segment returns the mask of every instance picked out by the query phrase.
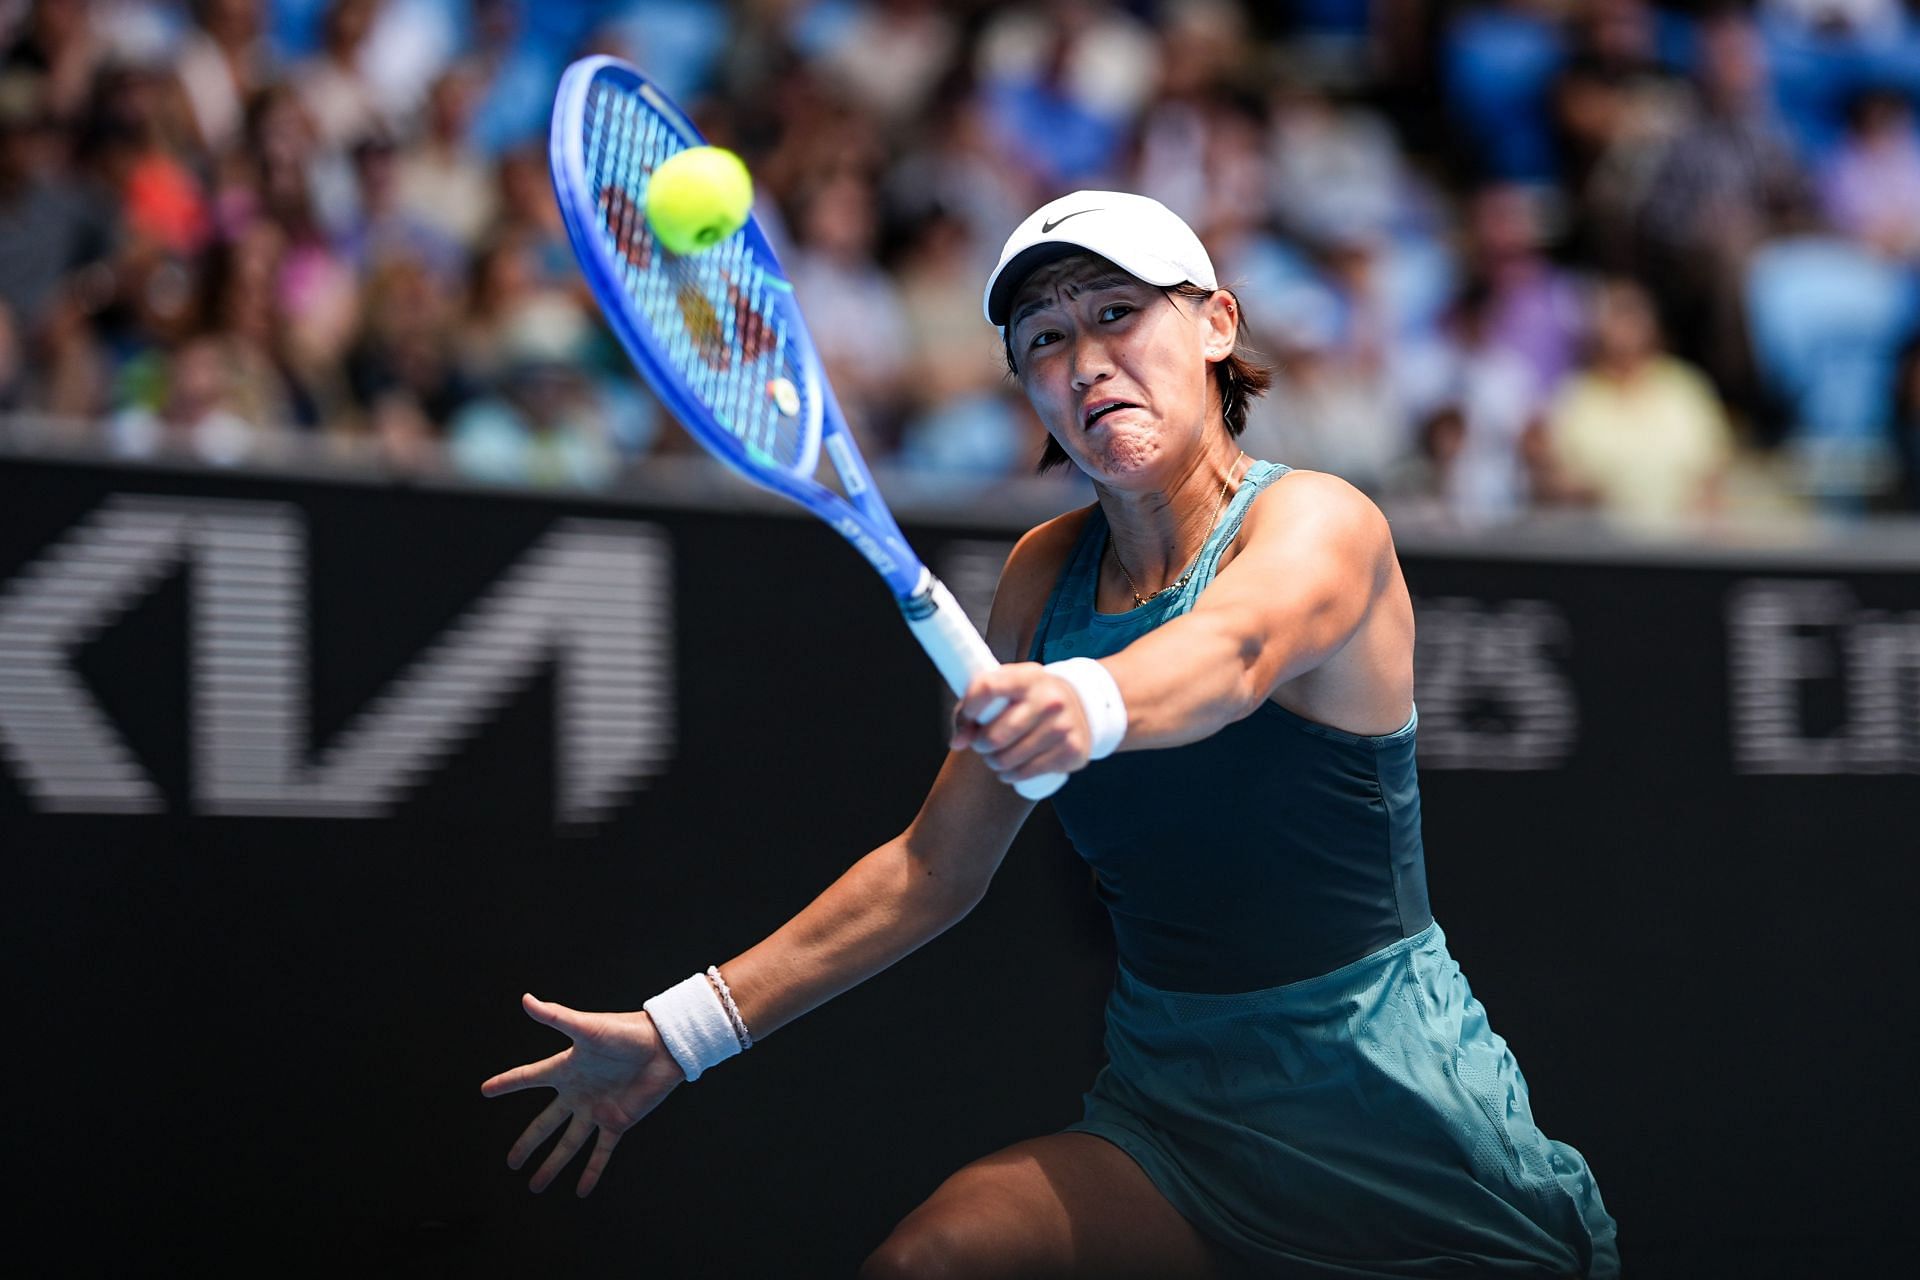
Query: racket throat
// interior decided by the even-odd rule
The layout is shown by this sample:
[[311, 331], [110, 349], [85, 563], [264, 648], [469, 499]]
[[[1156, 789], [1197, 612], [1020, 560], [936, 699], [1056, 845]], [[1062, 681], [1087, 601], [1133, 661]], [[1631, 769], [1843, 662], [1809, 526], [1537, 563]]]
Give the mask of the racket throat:
[[866, 470], [849, 447], [844, 436], [835, 431], [830, 431], [824, 434], [822, 443], [848, 497], [857, 498], [866, 493], [871, 487]]

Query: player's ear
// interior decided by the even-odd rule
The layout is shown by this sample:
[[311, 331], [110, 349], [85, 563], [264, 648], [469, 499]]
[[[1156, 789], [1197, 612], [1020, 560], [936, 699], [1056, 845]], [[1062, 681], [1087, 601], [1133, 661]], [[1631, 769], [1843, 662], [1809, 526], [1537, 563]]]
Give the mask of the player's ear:
[[1211, 363], [1233, 355], [1237, 343], [1240, 320], [1240, 309], [1237, 299], [1231, 290], [1220, 288], [1214, 290], [1200, 306], [1200, 317], [1204, 326], [1207, 356]]

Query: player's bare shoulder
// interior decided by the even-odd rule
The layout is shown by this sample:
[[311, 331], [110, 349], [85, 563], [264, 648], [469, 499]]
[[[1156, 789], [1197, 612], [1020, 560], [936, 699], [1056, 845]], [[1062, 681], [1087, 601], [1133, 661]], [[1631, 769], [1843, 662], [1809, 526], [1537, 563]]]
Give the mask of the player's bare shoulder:
[[987, 636], [990, 647], [1002, 661], [1024, 661], [1042, 611], [1094, 508], [1089, 506], [1064, 513], [1033, 528], [1018, 540], [1008, 559], [997, 586]]
[[1318, 471], [1294, 470], [1267, 485], [1250, 506], [1243, 527], [1242, 542], [1254, 539], [1282, 539], [1288, 542], [1331, 540], [1346, 550], [1369, 558], [1392, 554], [1392, 533], [1384, 514], [1370, 496], [1339, 476]]

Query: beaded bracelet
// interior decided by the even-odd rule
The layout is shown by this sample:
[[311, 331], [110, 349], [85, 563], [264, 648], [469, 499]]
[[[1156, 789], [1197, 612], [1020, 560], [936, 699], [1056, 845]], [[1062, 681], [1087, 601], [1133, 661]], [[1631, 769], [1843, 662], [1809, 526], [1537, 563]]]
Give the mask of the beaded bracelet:
[[739, 1039], [742, 1051], [751, 1048], [753, 1041], [728, 987], [717, 966], [709, 966], [705, 973], [716, 987], [724, 1005], [736, 1036]]

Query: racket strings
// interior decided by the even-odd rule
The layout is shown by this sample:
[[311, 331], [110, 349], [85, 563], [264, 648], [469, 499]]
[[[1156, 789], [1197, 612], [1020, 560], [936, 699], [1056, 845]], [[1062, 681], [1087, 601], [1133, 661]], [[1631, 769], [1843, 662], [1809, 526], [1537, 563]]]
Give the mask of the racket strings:
[[659, 245], [645, 218], [646, 184], [655, 167], [686, 145], [676, 130], [637, 93], [617, 83], [598, 79], [590, 90], [583, 120], [585, 171], [616, 273], [671, 366], [716, 420], [757, 462], [790, 470], [810, 469], [819, 444], [808, 426], [819, 418], [806, 401], [807, 381], [788, 334], [780, 300], [791, 288], [776, 270], [769, 271], [744, 235], [736, 234], [708, 251], [682, 257]]

